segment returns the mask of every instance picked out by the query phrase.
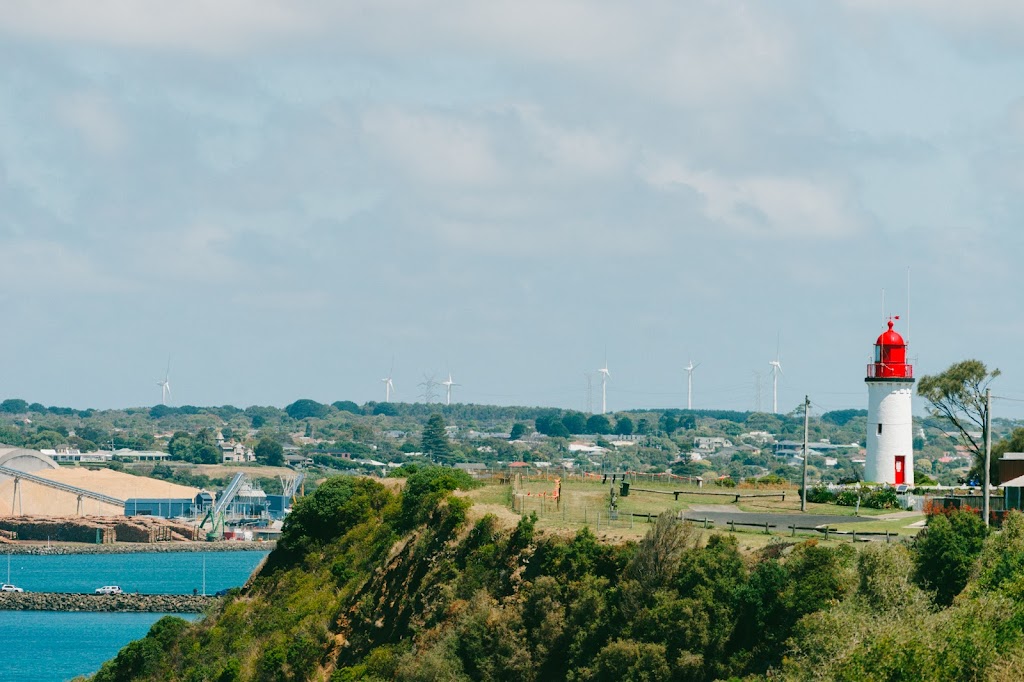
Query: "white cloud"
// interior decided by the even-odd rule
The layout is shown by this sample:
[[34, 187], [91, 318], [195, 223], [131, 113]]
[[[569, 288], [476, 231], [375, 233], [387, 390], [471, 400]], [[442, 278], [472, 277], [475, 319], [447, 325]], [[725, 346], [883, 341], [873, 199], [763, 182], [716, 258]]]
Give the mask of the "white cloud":
[[113, 155], [121, 151], [126, 141], [126, 137], [124, 127], [109, 98], [96, 92], [76, 92], [60, 99], [57, 103], [57, 116], [73, 129], [78, 132], [87, 146], [93, 151], [105, 155]]
[[442, 0], [431, 4], [417, 0], [382, 0], [336, 3], [313, 0], [184, 0], [169, 3], [156, 0], [97, 0], [85, 4], [71, 0], [41, 3], [22, 0], [0, 2], [0, 31], [64, 43], [75, 41], [136, 48], [222, 54], [264, 51], [280, 44], [296, 45], [313, 41], [342, 50], [345, 54], [390, 59], [400, 56], [418, 58], [430, 53], [453, 55], [469, 53], [514, 64], [570, 69], [596, 82], [616, 81], [621, 86], [640, 89], [649, 97], [702, 106], [710, 99], [745, 99], [790, 84], [800, 62], [794, 48], [795, 32], [761, 3], [749, 1], [723, 3], [712, 0], [658, 0], [640, 6], [608, 1], [560, 0], [499, 0], [483, 3], [470, 0]]
[[30, 238], [17, 238], [0, 241], [0, 270], [4, 275], [0, 293], [8, 295], [33, 296], [40, 294], [57, 296], [126, 292], [131, 285], [121, 277], [99, 265], [89, 254], [62, 241]]
[[499, 178], [500, 165], [494, 155], [489, 132], [485, 126], [464, 118], [450, 117], [429, 113], [415, 113], [393, 108], [368, 109], [363, 115], [362, 126], [375, 148], [399, 170], [418, 182], [428, 185], [470, 186], [492, 184]]
[[652, 163], [647, 178], [651, 185], [665, 189], [684, 187], [698, 194], [702, 198], [704, 215], [715, 224], [744, 235], [758, 235], [770, 238], [796, 236], [839, 237], [849, 236], [858, 231], [859, 223], [848, 196], [835, 183], [790, 175], [751, 175], [730, 177], [712, 170], [695, 170], [675, 161], [660, 160]]
[[844, 0], [845, 6], [856, 12], [863, 12], [883, 17], [903, 14], [930, 22], [953, 35], [968, 38], [985, 38], [996, 39], [1003, 43], [1020, 45], [1024, 44], [1024, 4], [1016, 0], [978, 0], [974, 2], [958, 0]]
[[544, 117], [537, 106], [519, 106], [516, 112], [526, 127], [531, 145], [535, 147], [539, 156], [552, 162], [557, 170], [585, 177], [607, 175], [623, 169], [631, 156], [631, 145], [622, 139], [622, 134], [610, 129], [596, 130], [580, 127], [570, 127], [556, 124]]
[[81, 41], [132, 47], [197, 50], [207, 52], [233, 51], [260, 41], [310, 32], [317, 25], [310, 23], [313, 17], [301, 13], [293, 3], [277, 0], [181, 0], [174, 2], [155, 0], [92, 0], [86, 3], [68, 0], [41, 3], [30, 0], [8, 0], [0, 4], [0, 31], [24, 34], [60, 41]]

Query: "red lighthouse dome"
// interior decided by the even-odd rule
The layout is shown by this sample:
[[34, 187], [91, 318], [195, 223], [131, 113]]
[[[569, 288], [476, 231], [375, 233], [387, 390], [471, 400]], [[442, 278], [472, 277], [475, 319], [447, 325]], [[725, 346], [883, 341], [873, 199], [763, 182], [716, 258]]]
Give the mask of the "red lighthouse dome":
[[891, 318], [888, 322], [888, 329], [878, 337], [875, 346], [874, 362], [867, 367], [867, 379], [913, 379], [912, 365], [907, 363], [906, 352], [906, 344], [902, 336], [893, 329], [894, 324]]

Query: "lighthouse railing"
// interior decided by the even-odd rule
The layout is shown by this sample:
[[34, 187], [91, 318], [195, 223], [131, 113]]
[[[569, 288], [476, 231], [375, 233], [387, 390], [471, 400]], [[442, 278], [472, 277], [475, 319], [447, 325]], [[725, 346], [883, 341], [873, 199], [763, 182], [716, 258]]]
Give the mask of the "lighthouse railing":
[[905, 378], [909, 379], [913, 378], [913, 366], [909, 364], [872, 363], [867, 365], [867, 378]]

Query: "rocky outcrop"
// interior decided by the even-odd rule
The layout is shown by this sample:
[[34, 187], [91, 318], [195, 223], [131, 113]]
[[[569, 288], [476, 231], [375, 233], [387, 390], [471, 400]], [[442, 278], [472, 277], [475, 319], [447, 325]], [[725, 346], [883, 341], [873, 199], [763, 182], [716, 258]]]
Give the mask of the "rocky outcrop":
[[23, 593], [0, 593], [0, 610], [21, 611], [107, 612], [193, 613], [202, 613], [218, 598], [209, 596], [183, 595], [155, 595], [133, 594], [106, 595], [25, 592]]

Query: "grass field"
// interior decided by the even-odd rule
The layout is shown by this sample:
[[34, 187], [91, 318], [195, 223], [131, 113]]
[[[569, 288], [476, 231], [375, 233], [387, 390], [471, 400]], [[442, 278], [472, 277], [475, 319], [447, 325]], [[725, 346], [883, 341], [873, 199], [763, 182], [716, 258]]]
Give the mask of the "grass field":
[[[479, 513], [493, 513], [511, 520], [522, 514], [537, 513], [537, 528], [543, 532], [571, 534], [586, 526], [607, 541], [640, 539], [649, 528], [647, 514], [653, 518], [665, 511], [683, 514], [692, 518], [700, 518], [700, 512], [735, 511], [792, 514], [795, 523], [800, 523], [800, 500], [797, 488], [701, 488], [683, 483], [649, 482], [631, 482], [629, 496], [621, 496], [619, 483], [572, 479], [561, 482], [561, 498], [557, 504], [552, 495], [555, 485], [553, 478], [525, 478], [512, 485], [491, 483], [466, 494], [475, 502]], [[906, 527], [925, 516], [918, 516], [847, 523], [838, 520], [829, 526], [837, 529], [879, 532], [889, 531], [904, 538], [914, 535], [919, 529]], [[769, 534], [755, 528], [737, 527], [735, 533], [742, 546], [753, 550], [792, 537], [792, 530], [775, 529]], [[808, 513], [853, 517], [858, 512], [854, 508], [825, 504], [807, 504]], [[858, 511], [860, 516], [883, 517], [896, 511], [862, 508]], [[611, 518], [609, 506], [613, 487], [616, 494], [617, 518]], [[799, 540], [813, 537], [824, 540], [820, 533], [799, 531], [795, 537]], [[849, 536], [829, 537], [829, 543], [852, 541]], [[719, 526], [716, 531], [733, 532]], [[773, 495], [769, 497], [748, 497], [754, 495]]]

